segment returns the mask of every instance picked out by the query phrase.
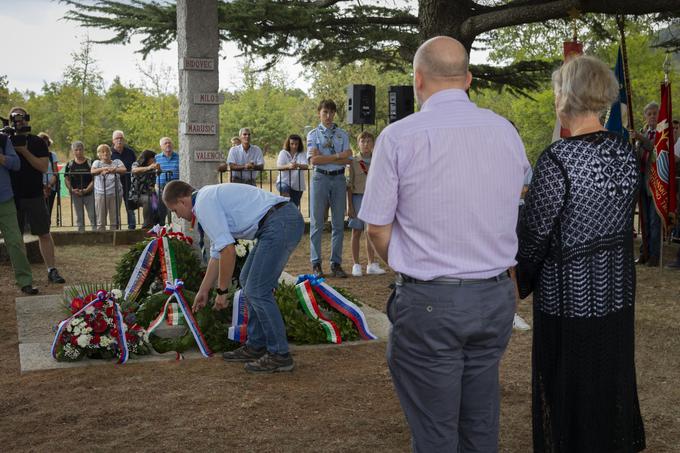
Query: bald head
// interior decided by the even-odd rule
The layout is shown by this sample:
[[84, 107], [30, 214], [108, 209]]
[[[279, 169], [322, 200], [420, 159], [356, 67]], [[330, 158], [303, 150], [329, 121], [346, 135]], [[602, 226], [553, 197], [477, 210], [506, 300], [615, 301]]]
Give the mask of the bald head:
[[471, 82], [471, 75], [468, 69], [468, 55], [464, 46], [458, 41], [452, 38], [444, 36], [440, 36], [429, 39], [421, 45], [414, 56], [414, 91], [418, 104], [422, 106], [429, 97], [439, 91], [450, 89], [468, 89]]
[[444, 36], [439, 36], [430, 39], [421, 45], [414, 56], [414, 70], [421, 71], [427, 78], [448, 79], [466, 79], [468, 68], [468, 57], [467, 52], [462, 44], [458, 41], [452, 38]]

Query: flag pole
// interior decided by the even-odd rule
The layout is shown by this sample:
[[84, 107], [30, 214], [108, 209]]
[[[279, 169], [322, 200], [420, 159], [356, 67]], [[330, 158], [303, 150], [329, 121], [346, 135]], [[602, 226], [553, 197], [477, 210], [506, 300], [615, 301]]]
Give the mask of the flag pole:
[[[661, 272], [663, 269], [663, 255], [664, 241], [667, 229], [666, 217], [661, 217], [662, 226], [661, 230], [660, 239], [659, 266]], [[670, 76], [671, 64], [669, 58], [669, 52], [667, 52], [662, 66], [664, 73], [664, 85], [668, 86], [670, 83]], [[669, 196], [675, 196], [671, 192], [672, 183], [671, 179], [675, 176], [669, 172]], [[669, 143], [669, 160], [674, 159], [673, 150], [673, 144]], [[670, 103], [670, 93], [669, 95], [669, 101]], [[669, 115], [669, 121], [671, 119]], [[670, 214], [668, 211], [667, 209], [667, 213]]]
[[[616, 21], [620, 36], [622, 58], [626, 95], [627, 100], [626, 107], [628, 112], [627, 117], [627, 125], [625, 126], [629, 131], [629, 139], [634, 146], [633, 132], [635, 132], [631, 85], [630, 81], [627, 51], [625, 36], [625, 15], [616, 15]], [[648, 245], [645, 240], [644, 221], [644, 216], [647, 214], [643, 212], [643, 204], [642, 197], [645, 196], [645, 189], [643, 186], [639, 192], [638, 203], [638, 229], [642, 243], [642, 250], [640, 259], [648, 256]]]
[[632, 131], [635, 129], [634, 122], [632, 99], [632, 92], [629, 75], [629, 70], [625, 34], [625, 16], [617, 14], [616, 19], [620, 35], [622, 57], [626, 92], [628, 116], [628, 129]]

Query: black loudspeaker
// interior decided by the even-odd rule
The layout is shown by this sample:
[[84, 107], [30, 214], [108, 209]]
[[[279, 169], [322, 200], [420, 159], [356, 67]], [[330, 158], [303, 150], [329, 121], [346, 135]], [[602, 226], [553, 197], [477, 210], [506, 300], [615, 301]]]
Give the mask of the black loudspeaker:
[[347, 124], [375, 124], [375, 87], [371, 85], [348, 85], [347, 90]]
[[394, 122], [414, 113], [414, 93], [413, 88], [410, 84], [405, 86], [390, 86], [388, 92], [388, 111], [389, 123]]

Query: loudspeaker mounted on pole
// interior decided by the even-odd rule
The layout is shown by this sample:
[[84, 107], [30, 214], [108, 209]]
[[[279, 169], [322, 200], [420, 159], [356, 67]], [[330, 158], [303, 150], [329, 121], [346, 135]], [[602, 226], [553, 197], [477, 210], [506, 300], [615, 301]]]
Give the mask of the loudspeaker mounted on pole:
[[392, 123], [414, 113], [414, 95], [413, 88], [410, 84], [403, 86], [390, 86], [388, 90], [388, 113], [389, 123]]
[[367, 85], [354, 84], [347, 87], [347, 124], [375, 124], [375, 86]]

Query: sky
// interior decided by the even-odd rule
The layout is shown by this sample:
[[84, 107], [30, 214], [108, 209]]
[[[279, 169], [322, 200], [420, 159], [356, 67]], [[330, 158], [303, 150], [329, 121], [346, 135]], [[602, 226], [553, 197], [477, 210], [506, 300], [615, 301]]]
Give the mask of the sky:
[[[24, 91], [29, 90], [39, 92], [45, 82], [53, 82], [62, 80], [65, 68], [72, 62], [71, 54], [78, 51], [88, 35], [91, 40], [109, 39], [113, 34], [109, 31], [80, 27], [78, 23], [64, 20], [68, 6], [51, 0], [0, 0], [0, 33], [3, 37], [2, 58], [0, 65], [0, 75], [7, 75], [10, 90]], [[174, 42], [169, 49], [153, 52], [144, 61], [139, 53], [134, 52], [140, 48], [138, 41], [125, 45], [115, 45], [95, 44], [93, 50], [97, 68], [101, 71], [107, 88], [117, 74], [123, 82], [141, 86], [145, 80], [136, 65], [172, 68], [175, 90], [177, 85], [177, 46]], [[238, 58], [239, 50], [233, 45], [222, 43], [219, 65], [220, 89], [233, 90], [241, 86], [239, 69], [245, 61], [243, 57]], [[296, 72], [295, 60], [290, 59], [280, 66], [292, 71], [286, 76], [290, 84], [303, 89], [308, 88], [309, 82], [299, 75], [299, 65]]]
[[[103, 40], [112, 37], [113, 33], [105, 30], [80, 27], [78, 23], [62, 19], [69, 7], [52, 0], [0, 0], [0, 33], [3, 37], [2, 58], [0, 65], [0, 75], [7, 75], [10, 90], [39, 92], [45, 82], [62, 81], [65, 68], [72, 62], [71, 54], [79, 50], [83, 41], [88, 37], [92, 40]], [[100, 70], [107, 88], [116, 76], [120, 76], [123, 83], [144, 86], [149, 81], [139, 72], [138, 65], [148, 69], [149, 65], [159, 68], [171, 68], [174, 85], [168, 88], [175, 92], [177, 86], [177, 46], [174, 42], [169, 49], [152, 52], [145, 61], [136, 51], [141, 47], [135, 40], [127, 45], [94, 44], [93, 50], [96, 66]], [[223, 42], [220, 54], [219, 67], [220, 90], [233, 91], [242, 86], [240, 69], [245, 62], [245, 57], [238, 57], [240, 52], [235, 45]], [[307, 90], [311, 83], [302, 76], [302, 67], [292, 58], [286, 58], [277, 67], [284, 71], [289, 85]], [[484, 63], [486, 53], [475, 52], [471, 57], [473, 63]]]

